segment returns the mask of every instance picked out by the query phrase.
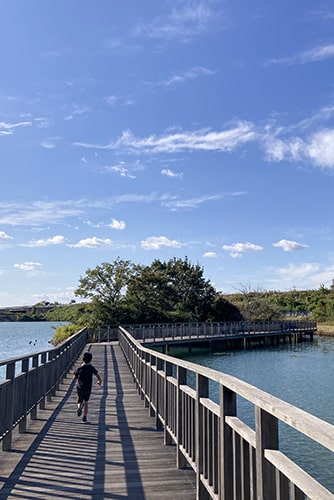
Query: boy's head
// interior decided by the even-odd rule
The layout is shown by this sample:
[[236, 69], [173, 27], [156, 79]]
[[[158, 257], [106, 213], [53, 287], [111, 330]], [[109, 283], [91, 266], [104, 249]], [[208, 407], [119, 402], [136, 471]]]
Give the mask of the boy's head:
[[83, 359], [84, 363], [88, 363], [91, 362], [92, 358], [92, 354], [89, 352], [85, 352], [83, 356]]

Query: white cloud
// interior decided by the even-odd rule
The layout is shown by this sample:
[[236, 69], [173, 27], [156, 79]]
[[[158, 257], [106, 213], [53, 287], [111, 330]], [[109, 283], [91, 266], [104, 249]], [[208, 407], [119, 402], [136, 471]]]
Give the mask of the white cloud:
[[112, 106], [117, 102], [118, 98], [117, 96], [113, 95], [105, 97], [105, 102], [110, 106]]
[[66, 242], [66, 238], [64, 236], [60, 235], [56, 235], [56, 236], [50, 238], [44, 239], [34, 240], [26, 244], [25, 244], [21, 246], [32, 247], [43, 247], [53, 245], [58, 245], [63, 244]]
[[111, 239], [103, 239], [93, 236], [95, 237], [90, 237], [83, 239], [81, 239], [78, 243], [74, 244], [70, 244], [69, 246], [73, 248], [95, 248], [108, 247], [112, 246], [113, 242]]
[[166, 176], [169, 177], [178, 178], [182, 178], [183, 176], [183, 172], [177, 173], [169, 169], [162, 169], [161, 172], [161, 174]]
[[283, 278], [287, 278], [291, 281], [292, 280], [299, 280], [304, 279], [319, 271], [320, 267], [318, 263], [303, 263], [297, 266], [290, 264], [286, 267], [276, 269], [276, 273]]
[[303, 249], [308, 248], [308, 245], [304, 245], [293, 241], [283, 239], [274, 244], [273, 242], [273, 246], [276, 247], [282, 248], [283, 250], [287, 252], [290, 251], [302, 250]]
[[32, 227], [39, 226], [43, 224], [57, 224], [62, 222], [69, 217], [77, 217], [83, 214], [85, 203], [81, 201], [56, 201], [52, 202], [38, 201], [22, 204], [15, 202], [0, 202], [0, 224], [4, 224], [16, 226], [28, 226]]
[[256, 139], [258, 135], [253, 124], [245, 121], [240, 121], [236, 125], [224, 130], [218, 131], [207, 130], [187, 131], [158, 136], [152, 135], [145, 138], [138, 138], [129, 130], [123, 132], [117, 140], [106, 145], [102, 145], [76, 142], [74, 145], [87, 148], [113, 150], [123, 150], [134, 153], [174, 153], [186, 151], [222, 151], [229, 152], [235, 149], [241, 145]]
[[176, 75], [165, 81], [161, 82], [161, 85], [165, 87], [171, 87], [176, 85], [185, 83], [187, 81], [196, 79], [203, 75], [206, 76], [210, 76], [215, 74], [215, 71], [205, 67], [197, 66], [198, 67], [193, 67], [186, 70]]
[[108, 226], [113, 229], [122, 230], [124, 230], [126, 228], [126, 224], [125, 221], [119, 220], [113, 218], [111, 223]]
[[3, 231], [0, 231], [0, 241], [8, 241], [13, 239], [14, 238], [8, 235], [8, 234]]
[[56, 148], [56, 145], [53, 143], [47, 140], [41, 142], [41, 146], [46, 149], [52, 149]]
[[4, 122], [0, 122], [0, 129], [10, 130], [14, 129], [18, 127], [27, 126], [31, 126], [33, 122], [29, 121], [24, 121], [26, 122], [10, 123]]
[[284, 160], [295, 161], [310, 161], [316, 166], [324, 168], [334, 168], [334, 129], [325, 128], [320, 130], [304, 139], [298, 137], [286, 138], [281, 139], [277, 137], [276, 133], [264, 135], [262, 140], [268, 161], [280, 161]]
[[323, 129], [312, 136], [308, 145], [306, 146], [305, 151], [309, 158], [314, 161], [315, 164], [322, 167], [333, 168], [334, 166], [334, 129]]
[[169, 197], [162, 201], [162, 206], [166, 206], [172, 210], [189, 209], [197, 208], [201, 205], [208, 202], [215, 201], [229, 197], [239, 196], [245, 193], [235, 193], [226, 193], [214, 195], [203, 195], [196, 198], [183, 199], [178, 199], [175, 197]]
[[131, 179], [135, 179], [137, 177], [129, 171], [130, 170], [121, 165], [111, 166], [104, 166], [104, 170], [109, 172], [113, 172], [118, 174], [122, 177], [126, 177]]
[[303, 64], [321, 61], [330, 58], [334, 57], [334, 44], [323, 45], [314, 47], [310, 49], [289, 57], [283, 58], [277, 58], [271, 59], [265, 64], [283, 64], [288, 65], [299, 64]]
[[248, 242], [244, 243], [235, 243], [231, 245], [225, 245], [221, 248], [225, 251], [228, 251], [233, 258], [239, 258], [241, 257], [243, 253], [251, 252], [255, 252], [262, 251], [264, 247]]
[[43, 264], [37, 262], [27, 261], [21, 264], [14, 264], [14, 267], [21, 270], [26, 271], [33, 271], [37, 269], [37, 268]]
[[147, 239], [141, 241], [141, 247], [145, 249], [146, 250], [157, 250], [166, 247], [176, 248], [180, 248], [184, 245], [177, 240], [171, 240], [165, 236], [161, 236], [157, 237], [153, 236], [152, 237], [145, 238]]
[[156, 18], [152, 23], [144, 25], [138, 25], [134, 31], [132, 36], [139, 37], [147, 37], [166, 41], [175, 39], [184, 42], [188, 42], [194, 37], [206, 32], [214, 24], [219, 22], [219, 26], [222, 26], [221, 13], [212, 9], [206, 1], [199, 1], [195, 2], [191, 1], [184, 4], [184, 7], [179, 6], [173, 9], [171, 13], [166, 18]]
[[203, 255], [204, 258], [214, 258], [218, 257], [217, 253], [215, 252], [205, 252]]

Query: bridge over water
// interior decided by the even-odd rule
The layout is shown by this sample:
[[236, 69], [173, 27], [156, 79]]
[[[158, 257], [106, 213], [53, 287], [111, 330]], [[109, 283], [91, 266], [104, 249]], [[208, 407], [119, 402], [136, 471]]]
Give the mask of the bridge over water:
[[[6, 376], [0, 383], [0, 433], [3, 450], [0, 454], [0, 498], [83, 499], [125, 498], [142, 499], [188, 499], [201, 498], [272, 500], [277, 499], [334, 499], [334, 494], [326, 489], [283, 454], [279, 447], [279, 423], [284, 422], [334, 453], [334, 426], [329, 424], [234, 377], [168, 356], [143, 346], [123, 328], [119, 328], [117, 341], [90, 344], [86, 328], [57, 348], [32, 355], [0, 362], [6, 369]], [[92, 393], [89, 416], [90, 423], [84, 424], [76, 415], [76, 401], [71, 373], [78, 363], [78, 357], [87, 347], [93, 354], [94, 362], [103, 377], [103, 386]], [[240, 396], [248, 400], [254, 409], [255, 429], [249, 427], [239, 418], [237, 401]], [[215, 402], [211, 395], [212, 384], [218, 388], [219, 399]]]

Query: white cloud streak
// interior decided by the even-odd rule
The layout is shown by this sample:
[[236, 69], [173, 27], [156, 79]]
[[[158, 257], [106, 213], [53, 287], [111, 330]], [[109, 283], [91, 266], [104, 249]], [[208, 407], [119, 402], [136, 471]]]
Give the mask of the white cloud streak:
[[182, 7], [174, 8], [170, 14], [164, 18], [160, 17], [155, 19], [151, 23], [147, 24], [138, 25], [133, 32], [133, 37], [138, 37], [151, 38], [163, 41], [177, 40], [183, 42], [188, 42], [194, 37], [206, 32], [211, 26], [219, 20], [222, 27], [221, 13], [211, 8], [208, 2], [191, 0], [183, 3]]
[[107, 226], [113, 229], [120, 230], [124, 230], [126, 228], [126, 224], [125, 221], [122, 220], [112, 219], [112, 222]]
[[283, 239], [273, 244], [274, 247], [282, 248], [284, 252], [289, 252], [301, 250], [308, 248], [308, 245], [304, 245], [293, 241]]
[[239, 258], [241, 257], [243, 253], [254, 252], [258, 252], [263, 250], [263, 247], [249, 242], [245, 242], [247, 243], [235, 243], [231, 245], [225, 245], [221, 248], [225, 251], [229, 252], [230, 256], [234, 258]]
[[152, 236], [152, 237], [145, 238], [147, 239], [141, 241], [141, 247], [146, 250], [159, 250], [159, 249], [168, 247], [169, 248], [180, 248], [185, 245], [180, 242], [177, 240], [172, 240], [168, 238], [165, 236]]
[[65, 244], [67, 239], [63, 236], [61, 235], [57, 235], [46, 239], [33, 240], [30, 242], [26, 244], [21, 245], [21, 246], [30, 247], [44, 247], [48, 246]]
[[11, 240], [14, 238], [10, 236], [5, 232], [3, 231], [0, 231], [0, 242], [6, 241], [6, 242]]
[[183, 172], [177, 173], [169, 169], [162, 169], [161, 172], [161, 174], [168, 177], [177, 178], [182, 178], [183, 176]]
[[193, 67], [183, 71], [178, 74], [173, 75], [171, 78], [160, 83], [161, 86], [168, 88], [173, 87], [177, 85], [186, 83], [187, 81], [196, 79], [202, 76], [211, 76], [215, 74], [215, 70], [200, 66], [196, 66], [198, 67]]
[[111, 150], [122, 150], [135, 153], [137, 152], [148, 153], [174, 153], [186, 151], [222, 151], [229, 152], [241, 145], [255, 140], [257, 136], [254, 125], [249, 122], [241, 121], [231, 128], [215, 132], [211, 130], [187, 131], [159, 136], [153, 135], [141, 139], [134, 136], [132, 132], [128, 130], [123, 132], [121, 136], [117, 140], [106, 145], [102, 145], [77, 142], [73, 145], [87, 148]]
[[14, 264], [14, 268], [27, 272], [30, 271], [34, 271], [43, 264], [39, 264], [41, 263], [30, 261], [26, 261], [26, 262], [19, 264], [20, 263]]
[[98, 248], [109, 247], [113, 245], [113, 241], [110, 238], [102, 239], [95, 236], [93, 237], [89, 237], [81, 240], [75, 244], [69, 244], [71, 245], [67, 245], [72, 248], [93, 248], [97, 249]]
[[334, 57], [334, 44], [323, 45], [314, 47], [310, 49], [289, 57], [281, 58], [274, 58], [267, 61], [266, 64], [278, 64], [287, 65], [304, 64], [317, 62], [328, 59]]

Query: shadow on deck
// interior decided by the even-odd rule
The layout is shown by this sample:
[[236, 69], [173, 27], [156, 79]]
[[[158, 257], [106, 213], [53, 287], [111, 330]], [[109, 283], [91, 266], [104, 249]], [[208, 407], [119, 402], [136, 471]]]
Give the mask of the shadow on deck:
[[102, 388], [93, 388], [89, 409], [88, 422], [84, 424], [76, 414], [76, 396], [73, 380], [66, 379], [55, 397], [48, 410], [40, 411], [38, 420], [32, 421], [27, 433], [18, 435], [12, 451], [0, 453], [0, 499], [85, 499], [89, 500], [106, 499], [195, 499], [195, 478], [192, 470], [176, 469], [175, 447], [163, 445], [163, 433], [155, 429], [154, 420], [143, 405], [120, 348], [116, 342], [111, 344], [92, 344], [93, 363], [99, 371], [103, 380]]

